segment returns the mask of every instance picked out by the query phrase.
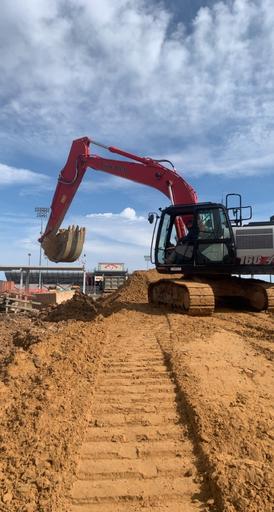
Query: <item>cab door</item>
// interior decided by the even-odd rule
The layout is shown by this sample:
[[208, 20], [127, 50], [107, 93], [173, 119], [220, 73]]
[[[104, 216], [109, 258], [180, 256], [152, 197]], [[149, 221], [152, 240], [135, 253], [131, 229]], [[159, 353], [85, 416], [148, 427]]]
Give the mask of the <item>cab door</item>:
[[196, 221], [197, 223], [197, 238], [195, 256], [195, 262], [197, 266], [212, 265], [220, 265], [232, 263], [235, 259], [235, 247], [233, 235], [227, 216], [222, 208], [214, 207], [216, 208], [208, 208], [197, 211]]

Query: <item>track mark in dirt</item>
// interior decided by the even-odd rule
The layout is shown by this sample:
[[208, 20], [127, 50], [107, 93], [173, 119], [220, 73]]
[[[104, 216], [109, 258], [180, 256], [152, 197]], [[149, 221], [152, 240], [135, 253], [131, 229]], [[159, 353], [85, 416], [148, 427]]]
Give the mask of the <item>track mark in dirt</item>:
[[[92, 512], [159, 511], [188, 512], [209, 510], [206, 501], [211, 497], [206, 489], [201, 487], [201, 479], [197, 469], [197, 462], [193, 453], [193, 446], [188, 435], [187, 424], [177, 410], [176, 388], [165, 363], [163, 355], [151, 328], [151, 333], [143, 315], [129, 312], [120, 312], [118, 321], [110, 334], [111, 343], [104, 358], [96, 389], [91, 421], [81, 448], [76, 480], [72, 488], [69, 502], [71, 512]], [[129, 338], [133, 339], [132, 333], [128, 334], [129, 316], [131, 329], [135, 327], [134, 342], [129, 342]]]

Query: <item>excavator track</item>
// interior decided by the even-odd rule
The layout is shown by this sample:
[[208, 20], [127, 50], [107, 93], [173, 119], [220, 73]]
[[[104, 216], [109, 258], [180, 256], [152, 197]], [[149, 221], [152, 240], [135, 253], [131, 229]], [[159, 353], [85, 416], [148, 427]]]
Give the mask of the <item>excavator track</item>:
[[255, 309], [259, 310], [265, 310], [271, 313], [274, 313], [274, 285], [270, 283], [259, 281], [252, 282], [250, 279], [251, 287], [251, 303]]
[[245, 303], [253, 310], [260, 311], [274, 312], [274, 284], [254, 279], [245, 279], [237, 277], [221, 278], [212, 278], [205, 281], [200, 277], [192, 277], [198, 281], [190, 281], [183, 279], [162, 279], [149, 285], [148, 292], [148, 298], [150, 303], [157, 304], [164, 304], [180, 310], [192, 316], [207, 316], [213, 313], [217, 300], [228, 298], [236, 303], [239, 298], [244, 299]]
[[233, 300], [237, 301], [240, 298], [244, 300], [245, 305], [255, 311], [263, 311], [274, 312], [274, 285], [271, 283], [255, 279], [249, 279], [232, 276], [228, 278], [212, 279], [210, 281], [215, 298], [215, 300], [219, 298], [228, 298], [232, 299], [232, 306], [233, 304]]
[[269, 288], [266, 290], [268, 301], [268, 306], [267, 311], [273, 313], [274, 313], [274, 286], [271, 287], [273, 288]]
[[194, 282], [183, 280], [160, 279], [160, 280], [154, 283], [150, 283], [148, 290], [148, 299], [150, 303], [162, 305], [161, 304], [169, 305], [174, 308], [177, 308], [192, 316], [209, 316], [213, 313], [215, 306], [214, 292], [210, 284]]

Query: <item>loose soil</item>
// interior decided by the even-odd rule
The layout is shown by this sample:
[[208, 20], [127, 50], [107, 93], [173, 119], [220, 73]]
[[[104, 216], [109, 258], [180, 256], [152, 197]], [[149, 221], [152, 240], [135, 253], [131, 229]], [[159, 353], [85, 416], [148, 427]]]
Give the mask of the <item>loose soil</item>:
[[194, 318], [162, 308], [153, 307], [147, 303], [147, 283], [158, 278], [156, 271], [135, 272], [125, 286], [106, 298], [95, 302], [90, 298], [79, 294], [65, 303], [45, 311], [37, 318], [0, 315], [0, 377], [0, 451], [0, 512], [91, 512], [160, 511], [271, 512], [273, 500], [273, 436], [272, 427], [273, 355], [274, 319], [272, 314], [219, 310], [211, 317]]

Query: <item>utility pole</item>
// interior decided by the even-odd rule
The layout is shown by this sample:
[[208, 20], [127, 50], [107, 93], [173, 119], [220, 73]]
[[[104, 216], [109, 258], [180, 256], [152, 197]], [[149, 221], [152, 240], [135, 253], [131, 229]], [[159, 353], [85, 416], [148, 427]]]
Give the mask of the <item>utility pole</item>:
[[[43, 233], [43, 219], [46, 219], [48, 215], [50, 209], [45, 207], [37, 207], [35, 208], [36, 216], [41, 219], [41, 223], [40, 234], [41, 236]], [[41, 268], [39, 268], [39, 282], [38, 286], [40, 290], [42, 287], [41, 272]], [[39, 263], [39, 267], [41, 267], [42, 257], [42, 247], [40, 243]]]
[[83, 267], [83, 289], [82, 291], [84, 295], [86, 292], [86, 254], [84, 254], [83, 257], [82, 261]]
[[149, 255], [145, 255], [144, 258], [146, 262], [147, 267], [147, 271], [149, 267], [150, 257]]

